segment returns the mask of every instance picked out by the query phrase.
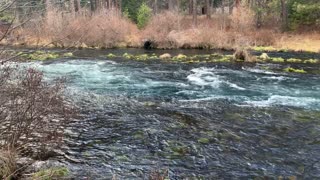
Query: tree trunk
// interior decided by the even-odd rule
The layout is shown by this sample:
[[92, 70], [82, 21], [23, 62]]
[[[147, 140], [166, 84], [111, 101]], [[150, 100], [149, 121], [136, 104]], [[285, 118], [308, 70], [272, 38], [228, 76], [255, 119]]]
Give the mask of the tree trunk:
[[287, 8], [287, 4], [286, 0], [282, 0], [280, 1], [281, 3], [281, 14], [282, 26], [282, 30], [284, 31], [288, 30], [288, 15]]
[[225, 12], [224, 10], [225, 10], [224, 6], [225, 6], [224, 0], [221, 0], [221, 6], [222, 14], [226, 13]]
[[211, 13], [210, 0], [206, 0], [206, 15], [209, 20], [211, 17]]
[[154, 6], [153, 4], [154, 8], [153, 6], [154, 10], [154, 14], [157, 14], [158, 12], [158, 0], [154, 0]]
[[241, 0], [236, 0], [236, 5], [235, 5], [237, 9], [239, 7], [241, 2], [239, 1]]
[[193, 15], [193, 23], [194, 27], [197, 27], [197, 0], [193, 0], [192, 7], [193, 5], [193, 11], [192, 9], [193, 13], [192, 11]]
[[192, 15], [193, 13], [193, 0], [189, 0], [189, 15]]
[[76, 12], [80, 11], [81, 7], [80, 2], [80, 0], [74, 0], [75, 9], [75, 13]]
[[95, 0], [90, 0], [90, 6], [91, 12], [94, 12], [95, 10], [95, 5], [94, 4]]
[[69, 9], [72, 14], [73, 16], [75, 12], [75, 2], [72, 0], [69, 2]]
[[173, 0], [168, 0], [168, 7], [169, 11], [173, 11], [174, 7], [173, 2]]
[[180, 0], [175, 0], [177, 1], [176, 4], [177, 2], [176, 6], [176, 10], [179, 14], [180, 11], [180, 8], [181, 4]]
[[256, 28], [260, 28], [262, 24], [262, 19], [261, 21], [262, 17], [262, 13], [260, 9], [262, 5], [261, 4], [261, 0], [258, 0], [256, 1], [258, 9], [256, 16], [257, 16], [256, 19]]
[[[228, 4], [229, 2], [229, 14], [231, 15], [233, 11], [233, 8], [234, 4], [232, 0], [232, 4], [230, 1], [231, 0], [229, 0]], [[249, 1], [250, 1], [251, 0], [249, 0]]]
[[118, 7], [119, 15], [123, 14], [122, 13], [122, 0], [118, 0]]

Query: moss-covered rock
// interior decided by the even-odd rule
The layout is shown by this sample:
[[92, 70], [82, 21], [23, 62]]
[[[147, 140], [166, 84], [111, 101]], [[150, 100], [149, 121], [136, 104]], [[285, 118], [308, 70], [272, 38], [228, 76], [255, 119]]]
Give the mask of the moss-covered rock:
[[110, 53], [105, 57], [109, 58], [113, 58], [118, 57], [112, 53]]
[[68, 53], [64, 53], [63, 56], [64, 57], [73, 57], [74, 56], [72, 52], [66, 52]]
[[142, 55], [138, 55], [134, 57], [134, 59], [140, 61], [138, 60], [143, 61], [150, 59], [148, 58], [150, 57], [146, 54], [140, 54]]
[[128, 53], [125, 53], [121, 56], [124, 57], [126, 59], [133, 59], [135, 57], [133, 55]]
[[260, 59], [265, 61], [270, 59], [270, 58], [267, 53], [262, 53], [259, 57]]
[[301, 59], [291, 58], [289, 59], [288, 59], [285, 61], [292, 63], [300, 63], [303, 61]]
[[24, 55], [21, 57], [26, 57], [27, 59], [34, 60], [39, 60], [44, 61], [42, 60], [56, 59], [60, 57], [59, 54], [53, 52], [37, 51], [36, 52], [29, 54]]
[[319, 60], [313, 59], [307, 59], [309, 60], [305, 60], [304, 63], [314, 64], [320, 62]]
[[301, 69], [297, 69], [290, 67], [286, 68], [283, 70], [286, 72], [300, 73], [307, 73], [305, 70]]
[[181, 61], [187, 59], [187, 56], [183, 54], [178, 54], [178, 55], [173, 57], [172, 60], [177, 61]]
[[170, 59], [172, 56], [168, 53], [166, 53], [161, 55], [158, 57], [161, 59]]
[[280, 57], [276, 57], [271, 59], [272, 62], [281, 63], [285, 62], [286, 61], [282, 58]]

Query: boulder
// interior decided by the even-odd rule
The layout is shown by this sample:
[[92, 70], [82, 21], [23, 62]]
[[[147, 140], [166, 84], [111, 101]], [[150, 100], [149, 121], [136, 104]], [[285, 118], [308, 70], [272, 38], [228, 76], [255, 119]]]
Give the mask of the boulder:
[[233, 54], [233, 58], [235, 61], [250, 62], [255, 62], [256, 60], [256, 58], [250, 54], [247, 50], [243, 49], [237, 49], [235, 53]]
[[161, 59], [170, 59], [172, 56], [168, 53], [166, 53], [161, 55], [158, 57]]
[[263, 60], [267, 60], [270, 59], [270, 58], [267, 53], [263, 53], [258, 57]]

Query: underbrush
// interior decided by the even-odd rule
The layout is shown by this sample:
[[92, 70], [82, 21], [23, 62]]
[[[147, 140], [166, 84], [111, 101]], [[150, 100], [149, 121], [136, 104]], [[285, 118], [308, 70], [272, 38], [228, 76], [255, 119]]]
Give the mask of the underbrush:
[[142, 29], [138, 29], [137, 26], [126, 17], [120, 16], [118, 12], [110, 11], [106, 12], [102, 11], [91, 14], [84, 10], [77, 13], [64, 13], [56, 9], [52, 9], [47, 12], [45, 16], [34, 18], [30, 22], [14, 31], [4, 44], [24, 45], [31, 46], [62, 47], [91, 48], [137, 47], [143, 47], [143, 44], [146, 40], [152, 42], [152, 47], [161, 49], [180, 48], [235, 49], [245, 47], [271, 47], [276, 50], [280, 49], [301, 50], [316, 52], [320, 51], [319, 42], [319, 33], [315, 32], [308, 35], [300, 34], [282, 34], [276, 26], [272, 26], [256, 28], [254, 12], [245, 7], [241, 7], [238, 9], [235, 8], [232, 15], [224, 14], [214, 14], [209, 20], [204, 16], [198, 16], [198, 23], [197, 27], [193, 26], [192, 17], [187, 15], [183, 15], [176, 12], [163, 11], [162, 13], [152, 16], [147, 25]]
[[168, 12], [164, 12], [153, 17], [142, 33], [145, 39], [153, 41], [158, 48], [209, 48], [230, 49], [234, 49], [239, 46], [262, 46], [273, 45], [275, 42], [274, 30], [257, 30], [254, 25], [254, 13], [241, 6], [239, 9], [235, 9], [233, 14], [231, 16], [227, 15], [216, 15], [208, 19], [204, 16], [199, 17], [198, 22], [198, 26], [194, 27], [192, 24], [192, 18], [188, 16], [183, 16], [176, 13]]
[[119, 47], [135, 47], [139, 46], [139, 40], [137, 36], [139, 32], [135, 24], [130, 21], [126, 18], [121, 17], [117, 12], [110, 11], [106, 12], [102, 12], [91, 15], [84, 11], [76, 14], [68, 14], [60, 12], [58, 9], [52, 9], [47, 13], [45, 17], [33, 19], [32, 22], [16, 31], [16, 37], [21, 37], [23, 38], [17, 39], [19, 44], [25, 44], [35, 46], [72, 47], [81, 47], [85, 48], [90, 47], [106, 48]]
[[[32, 68], [24, 68], [12, 62], [4, 62], [0, 67], [0, 179], [10, 179], [15, 178], [20, 175], [24, 168], [24, 164], [17, 166], [18, 157], [25, 156], [35, 159], [44, 160], [50, 158], [52, 150], [61, 145], [65, 127], [75, 115], [75, 109], [71, 102], [66, 99], [64, 95], [64, 83], [63, 79], [57, 79], [50, 83], [45, 80], [42, 73]], [[1, 56], [0, 60], [5, 58]]]

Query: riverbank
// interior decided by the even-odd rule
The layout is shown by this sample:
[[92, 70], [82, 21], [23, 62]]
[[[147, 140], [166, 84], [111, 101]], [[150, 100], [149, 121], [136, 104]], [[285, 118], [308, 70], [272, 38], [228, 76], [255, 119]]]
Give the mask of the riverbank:
[[234, 50], [238, 48], [246, 48], [258, 51], [298, 51], [311, 52], [320, 53], [320, 32], [316, 31], [297, 33], [299, 32], [281, 33], [277, 27], [263, 27], [256, 29], [252, 15], [244, 13], [237, 15], [216, 15], [208, 19], [204, 17], [198, 17], [198, 26], [193, 26], [191, 17], [171, 12], [166, 12], [153, 16], [144, 28], [139, 29], [134, 23], [127, 18], [116, 15], [111, 13], [107, 14], [96, 14], [89, 16], [80, 14], [76, 17], [71, 15], [64, 15], [59, 12], [53, 11], [43, 18], [33, 21], [22, 27], [16, 29], [5, 39], [1, 41], [1, 45], [14, 46], [22, 46], [36, 48], [67, 48], [90, 49], [129, 48], [173, 49], [211, 49]]

